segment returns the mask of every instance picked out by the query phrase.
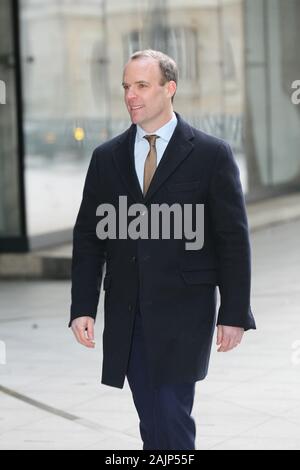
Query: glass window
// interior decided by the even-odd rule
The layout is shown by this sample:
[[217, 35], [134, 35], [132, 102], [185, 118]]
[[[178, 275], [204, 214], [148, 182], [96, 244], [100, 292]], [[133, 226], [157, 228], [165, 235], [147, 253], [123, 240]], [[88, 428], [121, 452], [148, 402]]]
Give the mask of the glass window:
[[225, 139], [231, 144], [240, 169], [244, 192], [256, 193], [256, 189], [296, 181], [299, 176], [299, 108], [291, 103], [291, 82], [300, 78], [299, 59], [294, 43], [299, 36], [299, 0], [190, 0], [169, 2], [160, 0], [20, 0], [21, 9], [23, 89], [25, 115], [26, 171], [26, 198], [29, 235], [35, 235], [67, 229], [73, 226], [80, 202], [85, 174], [93, 149], [102, 142], [123, 131], [131, 124], [123, 101], [122, 76], [124, 64], [132, 53], [143, 48], [159, 49], [175, 58], [178, 64], [180, 78], [178, 92], [174, 101], [174, 108], [194, 126]]
[[[164, 36], [166, 39], [166, 47], [165, 52], [175, 60], [180, 70], [180, 80], [196, 80], [198, 77], [197, 42], [197, 38], [196, 31], [183, 26], [183, 27], [177, 26], [179, 27], [164, 27]], [[126, 63], [131, 54], [139, 50], [152, 47], [150, 41], [148, 39], [149, 31], [139, 31], [133, 30], [125, 37], [124, 46], [124, 63]]]
[[18, 147], [17, 128], [15, 84], [15, 61], [13, 37], [12, 4], [11, 0], [2, 0], [0, 3], [0, 89], [1, 93], [0, 100], [0, 238], [16, 237], [21, 235], [21, 225], [18, 166]]
[[26, 156], [25, 180], [28, 230], [30, 235], [36, 235], [68, 229], [73, 226], [80, 201], [86, 169], [93, 149], [108, 137], [107, 93], [109, 85], [105, 77], [105, 70], [107, 65], [103, 43], [103, 13], [101, 1], [73, 1], [63, 0], [57, 1], [21, 0], [22, 54], [25, 144]]
[[265, 188], [284, 187], [288, 185], [292, 187], [299, 187], [300, 179], [300, 161], [299, 157], [300, 135], [300, 107], [292, 103], [292, 83], [300, 77], [300, 60], [297, 46], [300, 42], [300, 4], [298, 0], [265, 0], [261, 2], [245, 0], [245, 8], [246, 68], [246, 104], [245, 108], [246, 128], [245, 128], [247, 160], [250, 190], [253, 194], [258, 193]]

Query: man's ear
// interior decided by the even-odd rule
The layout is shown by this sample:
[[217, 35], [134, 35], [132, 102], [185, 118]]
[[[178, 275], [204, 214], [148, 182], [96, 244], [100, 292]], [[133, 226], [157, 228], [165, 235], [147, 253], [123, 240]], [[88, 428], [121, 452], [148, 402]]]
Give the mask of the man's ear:
[[167, 85], [168, 95], [169, 93], [170, 98], [174, 96], [176, 92], [177, 87], [176, 82], [172, 80], [173, 81], [169, 81]]

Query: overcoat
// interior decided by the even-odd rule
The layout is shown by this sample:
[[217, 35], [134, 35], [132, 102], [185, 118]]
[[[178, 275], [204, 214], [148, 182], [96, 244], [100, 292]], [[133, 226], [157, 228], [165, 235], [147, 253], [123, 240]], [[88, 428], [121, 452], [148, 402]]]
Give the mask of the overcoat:
[[[147, 195], [143, 196], [135, 169], [134, 152], [136, 125], [132, 124], [124, 133], [101, 145], [94, 151], [87, 174], [80, 208], [74, 229], [72, 272], [72, 298], [70, 326], [74, 319], [81, 316], [96, 317], [105, 263], [106, 269], [103, 281], [104, 299], [104, 317], [102, 383], [119, 388], [123, 387], [127, 369], [136, 310], [140, 309], [143, 321], [146, 348], [151, 378], [154, 384], [198, 381], [204, 379], [207, 373], [215, 325], [237, 326], [247, 330], [256, 328], [250, 305], [250, 285], [251, 269], [248, 225], [238, 168], [229, 145], [224, 141], [193, 128], [176, 113], [178, 123], [153, 177]], [[138, 217], [146, 217], [151, 228], [151, 210], [154, 205], [179, 205], [184, 215], [185, 204], [191, 208], [189, 221], [194, 225], [198, 223], [196, 207], [204, 206], [204, 219], [202, 225], [205, 243], [197, 249], [187, 249], [187, 237], [183, 226], [181, 237], [175, 237], [175, 219], [170, 218], [170, 234], [164, 237], [159, 227], [159, 237], [152, 237], [149, 228], [147, 236], [118, 236], [120, 211], [124, 221], [124, 206], [120, 207], [120, 196], [126, 197], [128, 208], [135, 204], [141, 204], [139, 212], [126, 218], [127, 226]], [[97, 215], [97, 209], [104, 204], [109, 204], [115, 209], [116, 235], [101, 240], [95, 231], [103, 216]], [[220, 294], [220, 304], [217, 312], [217, 287]]]

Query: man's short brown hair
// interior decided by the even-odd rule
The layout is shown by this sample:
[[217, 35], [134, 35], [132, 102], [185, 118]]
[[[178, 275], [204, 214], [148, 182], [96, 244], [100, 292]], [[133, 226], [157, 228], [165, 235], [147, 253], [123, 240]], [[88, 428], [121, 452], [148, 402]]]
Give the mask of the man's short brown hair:
[[[162, 79], [161, 83], [162, 87], [166, 83], [170, 81], [174, 81], [177, 86], [178, 80], [178, 69], [175, 60], [160, 51], [149, 49], [138, 51], [131, 55], [130, 60], [136, 60], [142, 58], [151, 58], [155, 59], [158, 63], [161, 71]], [[175, 93], [172, 98], [172, 103], [175, 95]]]

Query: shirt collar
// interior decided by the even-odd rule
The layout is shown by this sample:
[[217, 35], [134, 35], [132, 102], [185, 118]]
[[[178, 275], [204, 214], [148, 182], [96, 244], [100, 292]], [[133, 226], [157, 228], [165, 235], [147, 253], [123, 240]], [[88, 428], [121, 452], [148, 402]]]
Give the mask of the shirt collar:
[[[164, 125], [160, 128], [151, 134], [155, 134], [165, 141], [169, 142], [176, 127], [177, 123], [177, 118], [174, 112], [173, 111], [173, 115], [170, 121], [169, 121]], [[137, 128], [136, 139], [139, 140], [139, 141], [143, 139], [145, 135], [149, 134], [143, 128], [138, 125], [137, 124]]]

